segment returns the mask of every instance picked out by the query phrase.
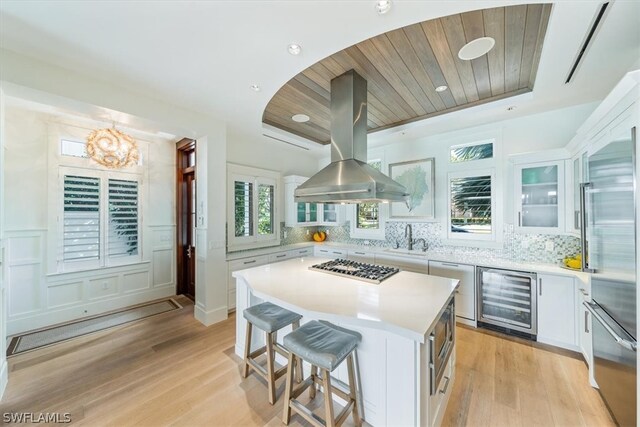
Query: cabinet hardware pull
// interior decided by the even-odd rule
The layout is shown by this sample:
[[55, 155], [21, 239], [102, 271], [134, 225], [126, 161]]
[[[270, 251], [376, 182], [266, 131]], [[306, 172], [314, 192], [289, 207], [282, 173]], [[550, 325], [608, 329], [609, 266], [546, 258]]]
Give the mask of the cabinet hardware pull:
[[589, 312], [587, 311], [585, 311], [584, 322], [584, 329], [585, 333], [589, 333], [588, 326], [588, 318]]
[[580, 210], [575, 210], [574, 213], [574, 229], [579, 229], [581, 228], [580, 221]]
[[250, 260], [252, 261], [247, 261], [243, 262], [244, 265], [251, 264], [256, 262], [256, 260]]
[[319, 250], [319, 252], [328, 253], [328, 250]]
[[286, 256], [286, 254], [281, 254], [283, 255], [277, 255], [276, 258], [281, 258]]
[[539, 295], [542, 296], [542, 278], [539, 278]]
[[354, 254], [361, 255], [365, 255], [365, 253], [363, 252], [354, 252]]
[[440, 390], [440, 393], [445, 394], [446, 394], [450, 381], [450, 377], [446, 376], [444, 376], [444, 378], [446, 381], [444, 386], [442, 390]]
[[521, 227], [521, 213], [519, 210], [518, 215], [518, 226]]
[[454, 267], [459, 267], [459, 265], [457, 264], [451, 263], [441, 262], [441, 265], [449, 266]]

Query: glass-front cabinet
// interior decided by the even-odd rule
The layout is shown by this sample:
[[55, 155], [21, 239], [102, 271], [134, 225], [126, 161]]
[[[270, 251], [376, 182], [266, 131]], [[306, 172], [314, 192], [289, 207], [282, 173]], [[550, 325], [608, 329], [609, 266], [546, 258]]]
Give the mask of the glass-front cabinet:
[[564, 161], [559, 161], [517, 165], [515, 171], [516, 196], [515, 200], [517, 208], [515, 222], [516, 228], [521, 231], [531, 231], [536, 232], [555, 233], [563, 231], [564, 225]]
[[333, 226], [342, 224], [345, 220], [344, 207], [338, 204], [308, 203], [298, 203], [294, 201], [294, 193], [296, 188], [307, 180], [307, 177], [293, 175], [284, 177], [285, 191], [285, 224], [287, 227], [306, 226]]

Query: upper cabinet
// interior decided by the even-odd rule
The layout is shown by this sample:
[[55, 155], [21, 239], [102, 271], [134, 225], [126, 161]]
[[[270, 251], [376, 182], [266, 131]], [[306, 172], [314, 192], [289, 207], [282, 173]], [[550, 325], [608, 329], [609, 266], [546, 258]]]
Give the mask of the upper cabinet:
[[307, 180], [307, 177], [291, 175], [284, 177], [285, 195], [285, 224], [287, 227], [308, 226], [316, 226], [320, 225], [329, 226], [341, 225], [345, 220], [344, 206], [334, 204], [312, 203], [296, 203], [294, 199], [294, 193], [296, 188]]
[[564, 223], [565, 215], [564, 208], [565, 197], [564, 160], [526, 164], [519, 164], [515, 166], [515, 196], [516, 212], [515, 225], [518, 230], [524, 232], [549, 233], [559, 233], [564, 231]]

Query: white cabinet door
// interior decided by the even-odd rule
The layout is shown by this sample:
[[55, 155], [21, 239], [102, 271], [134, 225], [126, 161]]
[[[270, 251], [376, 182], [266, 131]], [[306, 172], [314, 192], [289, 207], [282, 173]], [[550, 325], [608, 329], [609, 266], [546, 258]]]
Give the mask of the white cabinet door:
[[319, 257], [332, 258], [347, 258], [347, 251], [344, 249], [327, 247], [317, 246], [314, 249], [314, 255]]
[[578, 305], [579, 346], [584, 358], [590, 368], [592, 364], [592, 335], [591, 331], [592, 323], [591, 314], [583, 304], [584, 302], [589, 300], [589, 294], [583, 285], [577, 287], [576, 298]]
[[228, 276], [227, 280], [228, 292], [228, 310], [233, 310], [236, 306], [236, 279], [231, 275], [235, 271], [250, 268], [266, 264], [269, 262], [269, 256], [264, 255], [262, 256], [252, 257], [229, 261], [227, 264]]
[[538, 295], [537, 300], [538, 322], [538, 330], [537, 337], [538, 341], [573, 350], [578, 350], [576, 327], [576, 313], [577, 305], [576, 301], [575, 278], [548, 274], [538, 274]]
[[455, 310], [456, 316], [472, 321], [476, 321], [475, 309], [476, 311], [476, 304], [475, 267], [472, 265], [435, 261], [429, 261], [429, 275], [444, 277], [459, 280], [460, 284], [455, 296]]
[[343, 224], [345, 221], [345, 210], [346, 206], [338, 204], [318, 204], [318, 225], [331, 226], [335, 226]]
[[304, 226], [310, 226], [317, 225], [319, 220], [319, 204], [315, 203], [296, 203], [294, 199], [294, 193], [296, 188], [307, 180], [307, 177], [297, 176], [292, 175], [284, 177], [285, 197], [285, 225], [289, 227]]
[[375, 254], [370, 252], [355, 250], [347, 250], [347, 258], [354, 261], [366, 263], [375, 263]]
[[392, 266], [400, 268], [402, 270], [428, 274], [428, 263], [426, 259], [409, 255], [405, 256], [401, 256], [382, 254], [375, 254], [375, 263], [378, 264]]
[[283, 261], [287, 259], [291, 256], [289, 252], [285, 251], [281, 252], [279, 252], [273, 253], [268, 256], [268, 261], [269, 263], [273, 263]]
[[289, 256], [292, 258], [313, 256], [313, 247], [305, 247], [307, 248], [294, 249], [289, 251]]
[[564, 211], [565, 203], [565, 190], [564, 161], [556, 161], [521, 165], [517, 165], [515, 169], [515, 197], [516, 209], [514, 221], [517, 229], [524, 232], [547, 233], [558, 233], [564, 231], [565, 215]]

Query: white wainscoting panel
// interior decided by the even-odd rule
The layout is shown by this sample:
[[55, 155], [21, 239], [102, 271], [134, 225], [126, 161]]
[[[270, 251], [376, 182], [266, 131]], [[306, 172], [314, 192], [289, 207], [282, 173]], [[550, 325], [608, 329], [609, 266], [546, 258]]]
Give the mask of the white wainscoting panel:
[[114, 275], [112, 276], [100, 277], [95, 279], [89, 280], [88, 292], [88, 296], [90, 300], [92, 300], [114, 296], [119, 293], [118, 284], [118, 276]]
[[11, 335], [113, 310], [175, 294], [175, 226], [154, 226], [148, 228], [151, 253], [150, 259], [137, 263], [90, 270], [47, 275], [44, 268], [47, 256], [45, 249], [46, 230], [7, 231], [5, 272], [6, 298], [8, 309], [7, 333]]
[[58, 308], [80, 303], [83, 301], [84, 282], [82, 281], [68, 283], [50, 284], [48, 288], [48, 298], [47, 307], [50, 309]]
[[173, 282], [173, 276], [172, 259], [173, 251], [168, 249], [164, 250], [154, 250], [152, 259], [153, 267], [153, 287], [157, 287], [171, 285]]
[[123, 292], [126, 293], [139, 291], [150, 288], [149, 271], [142, 271], [138, 272], [127, 273], [123, 274]]

